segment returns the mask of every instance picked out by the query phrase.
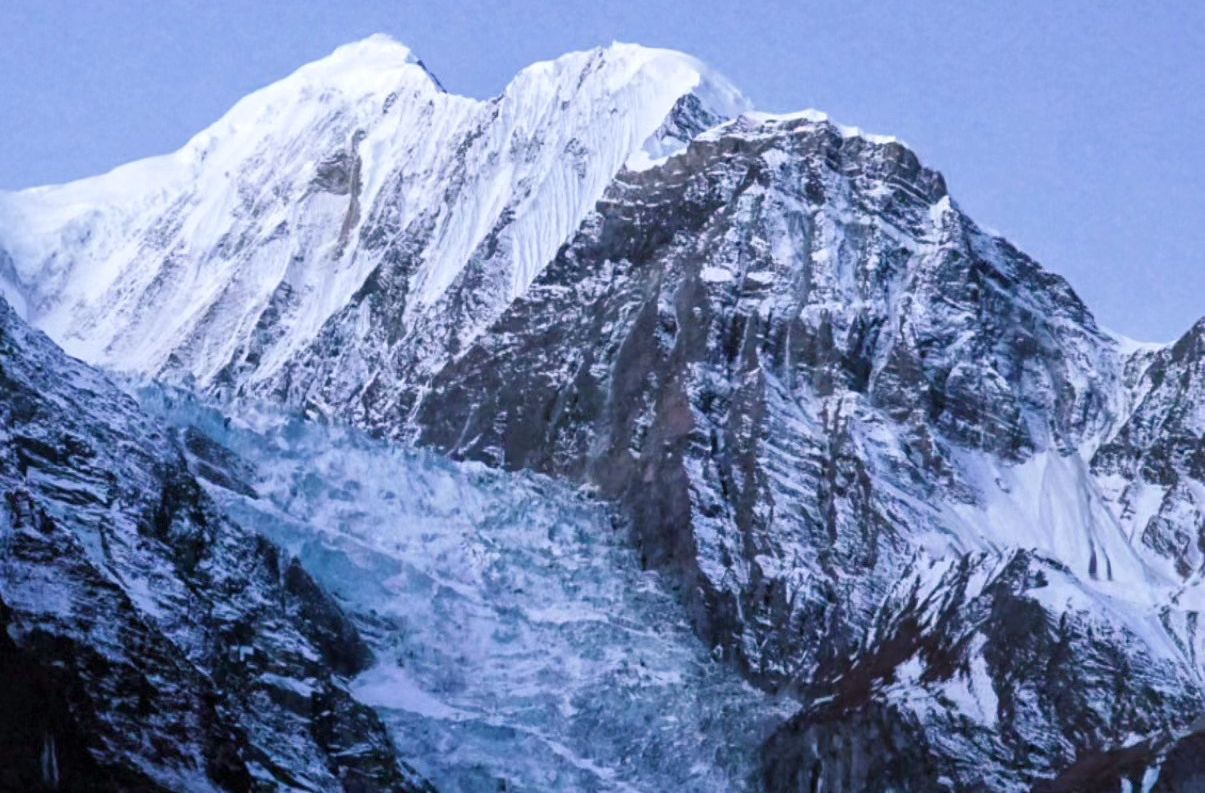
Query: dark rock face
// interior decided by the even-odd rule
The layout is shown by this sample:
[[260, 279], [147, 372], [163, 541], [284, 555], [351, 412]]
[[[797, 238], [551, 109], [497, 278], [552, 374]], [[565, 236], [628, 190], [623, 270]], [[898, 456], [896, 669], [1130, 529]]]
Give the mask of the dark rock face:
[[1034, 793], [1090, 793], [1103, 790], [1124, 789], [1127, 782], [1132, 790], [1150, 790], [1154, 793], [1188, 793], [1205, 789], [1205, 734], [1198, 724], [1196, 729], [1183, 734], [1158, 737], [1116, 750], [1089, 754], [1076, 762], [1052, 780], [1042, 782], [1034, 787]]
[[[1030, 781], [1097, 766], [1090, 758], [1110, 756], [1131, 737], [1187, 728], [1205, 706], [1201, 693], [1182, 679], [1183, 671], [1164, 659], [1154, 658], [1141, 637], [1115, 622], [1113, 614], [1094, 608], [1051, 608], [1052, 594], [1077, 584], [1065, 566], [1032, 553], [1018, 552], [1004, 559], [984, 554], [911, 572], [885, 601], [862, 646], [848, 661], [823, 668], [813, 682], [813, 705], [791, 720], [767, 746], [767, 787], [795, 791], [796, 765], [828, 775], [824, 789], [858, 790], [856, 775], [869, 773], [898, 790], [1021, 790], [1016, 769], [1027, 769]], [[842, 755], [831, 747], [869, 745], [886, 740], [901, 744], [884, 758], [870, 752]], [[904, 768], [933, 769], [933, 775], [872, 768], [868, 762], [896, 763], [906, 758]]]
[[[842, 137], [831, 125], [802, 122], [696, 142], [685, 156], [618, 185], [576, 239], [482, 341], [439, 375], [416, 415], [422, 440], [467, 456], [591, 481], [632, 508], [650, 564], [683, 567], [688, 594], [702, 588], [701, 618], [714, 621], [715, 638], [728, 648], [741, 645], [733, 601], [724, 606], [717, 578], [697, 574], [700, 557], [730, 569], [773, 551], [785, 530], [804, 534], [821, 580], [872, 569], [880, 555], [902, 551], [903, 518], [872, 491], [873, 462], [861, 448], [869, 434], [889, 427], [904, 435], [893, 464], [922, 496], [931, 480], [952, 479], [951, 465], [934, 431], [956, 442], [1019, 459], [1039, 445], [1069, 444], [1098, 424], [1106, 397], [1096, 372], [1078, 389], [1066, 376], [1068, 351], [1104, 342], [1082, 325], [1083, 308], [1068, 291], [1031, 290], [1011, 297], [996, 282], [1021, 284], [1047, 278], [1015, 251], [984, 237], [945, 203], [943, 182], [897, 144], [878, 146]], [[846, 607], [827, 583], [819, 603], [799, 603], [763, 570], [751, 569], [740, 610], [760, 617], [784, 642], [813, 644], [781, 628], [799, 621], [823, 629], [826, 611]], [[788, 678], [798, 670], [798, 661], [760, 672]]]
[[[765, 687], [797, 691], [809, 702], [850, 685], [840, 674], [855, 658], [863, 684], [823, 711], [806, 711], [767, 748], [767, 785], [795, 791], [824, 778], [824, 790], [901, 789], [1020, 789], [1125, 736], [1181, 728], [1202, 709], [1195, 665], [1196, 611], [1170, 605], [1163, 622], [1191, 625], [1175, 636], [1184, 653], [1152, 660], [1145, 628], [1116, 629], [1083, 580], [1112, 586], [1167, 558], [1157, 546], [1149, 562], [1111, 528], [1082, 452], [1111, 437], [1132, 406], [1122, 359], [1070, 288], [1002, 240], [985, 235], [949, 201], [941, 178], [900, 145], [847, 136], [830, 124], [802, 118], [754, 123], [743, 119], [702, 136], [660, 168], [622, 174], [576, 237], [482, 337], [434, 376], [407, 419], [419, 440], [462, 456], [587, 482], [627, 507], [647, 564], [676, 572], [699, 633]], [[952, 610], [975, 607], [980, 618], [950, 611], [938, 629], [874, 630], [911, 612], [896, 590], [901, 581], [919, 581], [940, 558], [988, 578], [949, 603]], [[878, 690], [914, 657], [932, 681], [968, 681], [973, 660], [992, 700], [970, 719], [952, 701], [936, 716], [915, 701]], [[1087, 548], [1066, 558], [1002, 555], [997, 549], [1025, 543], [1027, 532], [1037, 547], [1060, 551], [1082, 534]], [[883, 741], [912, 745], [920, 766], [861, 752]], [[1076, 591], [1073, 603], [1032, 594], [1050, 574]], [[1070, 518], [1040, 506], [1081, 489]], [[1007, 480], [1013, 468], [1043, 470], [1041, 485]], [[992, 506], [1006, 501], [1034, 512], [1019, 523]], [[394, 433], [401, 417], [382, 416], [381, 431]], [[946, 595], [961, 591], [954, 576], [939, 586]], [[1023, 657], [1003, 659], [1022, 638]]]
[[786, 793], [810, 793], [823, 790], [855, 790], [870, 793], [887, 793], [904, 790], [924, 793], [948, 790], [937, 770], [940, 760], [931, 753], [920, 730], [895, 708], [874, 704], [854, 713], [831, 710], [819, 713], [809, 712], [793, 719], [768, 741], [764, 750], [764, 789]]
[[423, 782], [398, 760], [376, 714], [351, 699], [341, 679], [364, 668], [372, 658], [351, 624], [295, 561], [218, 513], [186, 468], [180, 447], [104, 377], [64, 355], [39, 333], [30, 330], [0, 301], [0, 585], [0, 667], [8, 684], [0, 700], [0, 785], [6, 789], [173, 790], [188, 789], [419, 790]]
[[1113, 490], [1119, 512], [1142, 543], [1173, 563], [1176, 573], [1184, 578], [1201, 573], [1205, 564], [1205, 456], [1205, 318], [1172, 345], [1159, 351], [1134, 354], [1128, 369], [1135, 382], [1131, 387], [1133, 409], [1110, 439], [1098, 449], [1091, 462], [1094, 473], [1115, 483]]

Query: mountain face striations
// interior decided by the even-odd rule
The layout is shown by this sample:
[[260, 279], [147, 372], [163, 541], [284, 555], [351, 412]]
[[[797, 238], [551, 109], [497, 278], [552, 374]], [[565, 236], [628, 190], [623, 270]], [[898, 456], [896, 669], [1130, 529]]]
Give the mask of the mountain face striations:
[[[18, 736], [35, 756], [60, 724], [80, 735], [132, 718], [115, 703], [139, 690], [161, 722], [138, 722], [175, 754], [98, 740], [55, 763], [108, 775], [112, 786], [192, 784], [387, 788], [425, 785], [398, 755], [454, 790], [470, 765], [425, 765], [423, 755], [457, 746], [499, 784], [610, 789], [746, 787], [776, 791], [1192, 791], [1203, 785], [1205, 502], [1205, 319], [1170, 345], [1135, 344], [1103, 330], [1067, 283], [962, 213], [941, 176], [901, 143], [835, 124], [819, 113], [759, 114], [720, 76], [682, 54], [620, 44], [531, 66], [487, 102], [450, 95], [404, 46], [373, 36], [250, 96], [179, 151], [71, 184], [0, 195], [0, 289], [15, 309], [5, 309], [6, 574], [0, 585], [9, 645], [3, 657], [57, 693]], [[17, 314], [87, 362], [192, 391], [236, 420], [256, 402], [516, 473], [545, 475], [602, 498], [629, 533], [637, 560], [673, 589], [703, 652], [695, 659], [678, 640], [639, 649], [699, 670], [684, 683], [761, 717], [697, 727], [720, 752], [739, 744], [750, 763], [700, 759], [657, 778], [630, 770], [633, 747], [610, 738], [631, 723], [601, 712], [588, 718], [596, 740], [514, 714], [473, 721], [480, 700], [432, 675], [446, 711], [425, 707], [422, 729], [395, 713], [420, 706], [341, 684], [391, 667], [376, 656], [398, 648], [382, 636], [420, 636], [365, 610], [312, 549], [330, 541], [316, 522], [296, 563], [254, 530], [292, 548], [276, 522], [339, 515], [329, 525], [363, 540], [364, 514], [384, 524], [394, 513], [359, 483], [309, 492], [310, 474], [283, 492], [360, 505], [349, 514], [259, 495], [277, 449], [148, 417], [109, 385], [23, 325]], [[218, 662], [235, 625], [259, 664], [330, 699], [319, 717], [297, 713], [297, 698], [266, 692], [260, 673]], [[662, 713], [679, 694], [614, 685], [616, 712]], [[484, 738], [505, 724], [536, 759], [535, 767], [515, 767]], [[758, 689], [748, 701], [711, 677], [724, 669]], [[648, 722], [646, 748], [672, 745], [673, 728]], [[386, 564], [414, 564], [424, 550], [398, 542]], [[612, 618], [648, 608], [607, 595]], [[131, 657], [114, 636], [136, 636], [152, 650]], [[518, 604], [492, 615], [513, 635]], [[562, 652], [596, 641], [574, 632]], [[424, 616], [461, 624], [454, 609]], [[488, 729], [442, 732], [462, 720]]]

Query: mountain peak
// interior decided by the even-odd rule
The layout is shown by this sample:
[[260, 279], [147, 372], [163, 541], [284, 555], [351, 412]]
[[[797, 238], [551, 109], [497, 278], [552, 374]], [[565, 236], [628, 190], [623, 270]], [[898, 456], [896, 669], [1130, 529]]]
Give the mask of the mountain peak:
[[332, 52], [329, 58], [347, 58], [351, 59], [367, 57], [388, 57], [399, 58], [407, 62], [412, 62], [417, 59], [411, 48], [386, 33], [376, 32], [364, 38], [341, 45]]
[[600, 87], [614, 91], [640, 79], [657, 85], [668, 91], [691, 91], [709, 105], [733, 115], [752, 109], [749, 100], [724, 76], [694, 56], [676, 50], [652, 47], [634, 43], [614, 41], [608, 45], [582, 51], [568, 52], [554, 59], [536, 62], [521, 70], [506, 89], [507, 94], [536, 80], [568, 76], [576, 77], [575, 88], [581, 88], [592, 76]]
[[374, 33], [368, 37], [339, 46], [327, 56], [301, 67], [298, 72], [309, 70], [315, 74], [341, 75], [349, 71], [359, 74], [366, 72], [392, 74], [408, 67], [417, 67], [434, 84], [442, 90], [442, 86], [437, 78], [411, 48], [385, 33]]
[[[377, 234], [384, 241], [425, 222], [423, 264], [411, 275], [407, 313], [417, 317], [457, 283], [468, 292], [484, 267], [494, 287], [473, 329], [495, 316], [491, 312], [522, 292], [589, 211], [621, 168], [649, 165], [680, 151], [695, 135], [749, 108], [749, 103], [729, 82], [693, 57], [672, 51], [618, 43], [530, 65], [515, 76], [499, 98], [477, 99], [445, 92], [408, 47], [383, 34], [347, 44], [244, 98], [175, 153], [132, 163], [100, 177], [0, 197], [0, 277], [17, 307], [77, 355], [128, 369], [159, 369], [178, 345], [187, 345], [210, 378], [239, 354], [226, 322], [248, 328], [273, 298], [292, 305], [273, 366], [313, 341], [318, 329], [358, 291], [387, 249], [377, 244], [358, 256], [359, 242]], [[155, 281], [155, 274], [177, 262], [190, 274], [167, 291], [154, 286], [153, 332], [117, 320]], [[210, 322], [221, 316], [224, 330], [210, 338]], [[205, 291], [184, 285], [195, 277], [208, 282]], [[331, 285], [331, 259], [345, 263]], [[101, 302], [110, 306], [102, 312], [84, 308]]]
[[362, 39], [339, 46], [328, 55], [303, 65], [290, 75], [272, 86], [286, 84], [318, 84], [341, 88], [345, 90], [366, 92], [397, 83], [399, 77], [421, 74], [428, 80], [438, 86], [438, 81], [409, 47], [386, 34], [376, 33]]

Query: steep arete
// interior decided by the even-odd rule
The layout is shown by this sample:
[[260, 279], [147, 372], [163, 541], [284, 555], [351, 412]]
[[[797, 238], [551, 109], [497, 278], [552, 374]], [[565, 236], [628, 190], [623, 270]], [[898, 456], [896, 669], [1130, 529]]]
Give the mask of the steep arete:
[[525, 287], [569, 236], [625, 162], [645, 162], [679, 149], [690, 136], [746, 107], [738, 92], [686, 55], [623, 44], [569, 55], [524, 69], [498, 98], [483, 101], [447, 94], [406, 48], [380, 35], [339, 50], [249, 97], [174, 154], [142, 161], [81, 182], [0, 196], [0, 277], [17, 308], [72, 353], [113, 368], [194, 380], [213, 389], [278, 391], [292, 402], [311, 401], [341, 408], [375, 382], [404, 375], [396, 367], [428, 367], [467, 341]]

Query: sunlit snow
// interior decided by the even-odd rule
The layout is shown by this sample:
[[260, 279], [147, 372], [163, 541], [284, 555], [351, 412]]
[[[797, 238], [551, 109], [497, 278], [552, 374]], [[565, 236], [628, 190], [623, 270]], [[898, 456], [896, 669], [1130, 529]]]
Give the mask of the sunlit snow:
[[[722, 77], [683, 53], [619, 43], [534, 64], [519, 72], [498, 98], [478, 99], [447, 93], [408, 48], [379, 34], [346, 46], [239, 101], [228, 113], [173, 154], [149, 158], [85, 180], [0, 195], [0, 292], [70, 353], [96, 364], [149, 375], [180, 365], [206, 385], [236, 356], [266, 313], [282, 331], [260, 358], [255, 377], [265, 379], [303, 348], [386, 261], [395, 264], [399, 252], [382, 240], [403, 241], [416, 257], [404, 319], [412, 327], [483, 253], [497, 258], [493, 275], [502, 302], [520, 295], [574, 231], [621, 168], [673, 153], [686, 143], [659, 134], [678, 101], [689, 94], [719, 119], [747, 110], [748, 102]], [[347, 184], [333, 190], [322, 185], [321, 169], [332, 162], [345, 164]]]

